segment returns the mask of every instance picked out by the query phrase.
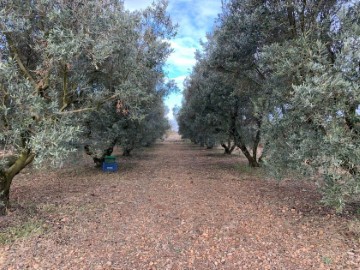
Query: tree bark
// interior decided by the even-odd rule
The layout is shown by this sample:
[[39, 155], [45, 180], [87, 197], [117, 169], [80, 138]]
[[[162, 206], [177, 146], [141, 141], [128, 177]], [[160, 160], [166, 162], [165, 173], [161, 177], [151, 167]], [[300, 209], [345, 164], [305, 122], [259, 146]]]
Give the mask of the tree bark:
[[235, 144], [232, 144], [230, 138], [227, 143], [228, 144], [222, 143], [221, 145], [224, 149], [224, 154], [231, 155], [236, 146]]
[[257, 161], [257, 151], [261, 138], [261, 127], [262, 121], [258, 118], [257, 117], [256, 122], [258, 129], [255, 136], [254, 141], [253, 150], [253, 154], [252, 156], [255, 161]]
[[260, 167], [260, 165], [258, 161], [256, 159], [256, 155], [255, 157], [251, 155], [246, 146], [239, 140], [237, 144], [237, 145], [241, 150], [247, 159], [250, 167]]
[[85, 145], [84, 148], [86, 154], [91, 156], [92, 157], [96, 167], [101, 167], [103, 162], [104, 162], [106, 156], [110, 156], [112, 153], [115, 146], [117, 142], [117, 139], [114, 139], [113, 141], [107, 149], [103, 150], [101, 156], [97, 156], [90, 150], [90, 146], [89, 145]]
[[8, 168], [0, 170], [0, 216], [6, 215], [6, 213], [10, 203], [10, 189], [12, 182], [13, 178], [23, 169], [33, 161], [35, 155], [28, 150], [24, 150], [14, 161], [9, 164]]
[[289, 0], [287, 0], [286, 4], [287, 6], [287, 11], [288, 19], [291, 30], [292, 37], [295, 38], [297, 33], [296, 19], [295, 16], [295, 10], [293, 1]]
[[234, 107], [234, 110], [231, 116], [231, 122], [230, 133], [234, 140], [235, 145], [238, 146], [243, 153], [247, 159], [250, 167], [260, 167], [260, 165], [257, 161], [255, 155], [255, 158], [251, 155], [242, 139], [242, 138], [239, 132], [237, 131], [236, 126], [237, 117], [238, 117], [239, 102], [237, 102]]
[[266, 157], [267, 151], [269, 147], [269, 143], [267, 142], [266, 141], [263, 147], [263, 149], [261, 155], [258, 159], [258, 161], [260, 164], [263, 163], [263, 159]]
[[208, 149], [212, 149], [215, 145], [215, 140], [212, 138], [207, 138], [206, 141], [206, 148]]
[[205, 147], [205, 140], [203, 136], [200, 136], [199, 139], [199, 146], [201, 147]]
[[305, 12], [307, 4], [307, 0], [302, 0], [302, 7], [300, 19], [301, 25], [301, 30], [302, 34], [305, 34]]
[[131, 151], [134, 149], [132, 148], [124, 148], [123, 151], [123, 156], [131, 156]]
[[9, 183], [11, 183], [11, 179], [8, 179], [8, 178], [5, 173], [1, 172], [0, 175], [0, 216], [2, 216], [6, 215], [7, 210], [9, 206], [9, 193], [10, 195]]
[[224, 149], [224, 154], [226, 154], [230, 155], [231, 154], [229, 149], [226, 144], [222, 143], [221, 145]]

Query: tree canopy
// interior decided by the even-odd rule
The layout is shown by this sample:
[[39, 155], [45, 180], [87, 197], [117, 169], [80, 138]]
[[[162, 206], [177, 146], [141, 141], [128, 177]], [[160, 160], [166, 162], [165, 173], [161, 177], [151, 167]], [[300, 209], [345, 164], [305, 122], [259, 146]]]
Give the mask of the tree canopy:
[[[289, 172], [299, 174], [316, 181], [324, 194], [324, 203], [335, 206], [340, 212], [344, 205], [358, 200], [360, 183], [359, 172], [359, 123], [360, 119], [359, 110], [360, 41], [359, 36], [360, 4], [353, 1], [302, 1], [282, 0], [278, 1], [232, 0], [225, 4], [213, 31], [204, 43], [202, 51], [185, 87], [185, 95], [182, 109], [178, 113], [181, 134], [185, 137], [197, 142], [197, 138], [214, 137], [221, 145], [228, 135], [231, 141], [240, 148], [253, 168], [262, 164], [277, 176], [282, 176]], [[263, 152], [260, 157], [256, 155], [260, 143]]]
[[13, 0], [0, 2], [0, 129], [0, 142], [3, 152], [0, 161], [0, 214], [4, 214], [8, 205], [10, 188], [13, 177], [33, 161], [39, 165], [44, 162], [59, 165], [79, 142], [101, 144], [118, 143], [122, 145], [136, 133], [136, 142], [150, 143], [162, 135], [167, 127], [164, 117], [163, 97], [174, 88], [172, 82], [166, 82], [163, 67], [167, 58], [172, 51], [168, 40], [175, 36], [176, 28], [166, 13], [167, 1], [158, 1], [143, 11], [128, 12], [121, 1], [111, 0], [70, 1], [66, 0], [55, 1], [25, 1]]

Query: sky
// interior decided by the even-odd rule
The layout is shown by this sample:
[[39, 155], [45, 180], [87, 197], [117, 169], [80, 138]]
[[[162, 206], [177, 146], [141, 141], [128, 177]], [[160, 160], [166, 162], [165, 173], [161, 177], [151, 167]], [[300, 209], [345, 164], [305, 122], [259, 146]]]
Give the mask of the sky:
[[[210, 32], [217, 16], [221, 11], [221, 0], [169, 0], [169, 5], [167, 10], [172, 19], [173, 22], [178, 24], [179, 26], [176, 37], [171, 42], [172, 47], [174, 50], [173, 54], [169, 57], [165, 70], [167, 73], [169, 79], [174, 79], [181, 91], [183, 88], [183, 81], [190, 73], [195, 62], [195, 52], [197, 49], [201, 49], [200, 40], [205, 40], [206, 33]], [[172, 114], [172, 107], [181, 105], [182, 93], [170, 95], [165, 101], [165, 105], [171, 110], [167, 116], [174, 129], [174, 118]], [[125, 0], [125, 9], [134, 10], [144, 9], [152, 3], [152, 0]]]

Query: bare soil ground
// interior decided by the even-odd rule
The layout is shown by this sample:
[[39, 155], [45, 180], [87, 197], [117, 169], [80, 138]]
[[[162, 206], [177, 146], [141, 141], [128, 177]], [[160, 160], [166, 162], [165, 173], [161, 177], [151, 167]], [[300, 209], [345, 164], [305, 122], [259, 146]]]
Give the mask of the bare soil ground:
[[220, 149], [206, 150], [182, 141], [174, 134], [165, 141], [125, 159], [119, 158], [120, 168], [117, 173], [104, 173], [94, 167], [89, 159], [80, 166], [44, 173], [24, 172], [14, 180], [12, 199], [13, 207], [8, 216], [0, 218], [0, 269], [186, 269], [360, 269], [359, 235], [357, 231], [356, 215], [335, 215], [333, 211], [318, 204], [320, 197], [311, 183], [287, 181], [279, 183], [267, 179], [266, 174], [260, 170], [253, 171], [246, 167], [246, 161], [238, 155], [225, 156]]

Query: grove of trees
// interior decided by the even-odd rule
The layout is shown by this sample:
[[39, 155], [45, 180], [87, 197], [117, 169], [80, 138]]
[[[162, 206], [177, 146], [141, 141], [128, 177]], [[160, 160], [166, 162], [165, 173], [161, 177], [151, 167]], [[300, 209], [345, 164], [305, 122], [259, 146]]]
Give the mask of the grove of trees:
[[1, 147], [0, 170], [0, 215], [6, 214], [12, 180], [23, 169], [30, 164], [38, 166], [42, 164], [60, 165], [69, 154], [77, 150], [80, 145], [85, 145], [86, 152], [93, 157], [95, 162], [101, 162], [105, 154], [111, 153], [114, 145], [120, 145], [127, 156], [135, 146], [147, 146], [162, 136], [169, 126], [164, 117], [163, 97], [175, 88], [173, 82], [166, 82], [163, 68], [166, 60], [172, 51], [168, 40], [175, 36], [176, 28], [166, 13], [167, 1], [160, 1], [141, 11], [130, 12], [125, 9], [122, 2], [117, 0], [52, 0], [44, 1], [0, 0], [0, 143]]
[[[179, 131], [182, 136], [202, 145], [222, 144], [226, 153], [230, 153], [236, 145], [247, 158], [250, 166], [255, 167], [262, 165], [277, 176], [281, 177], [288, 173], [302, 175], [309, 179], [314, 179], [323, 193], [323, 201], [341, 211], [345, 204], [359, 201], [360, 189], [360, 108], [360, 5], [359, 1], [343, 0], [300, 0], [230, 0], [223, 4], [223, 10], [216, 23], [213, 32], [208, 34], [207, 41], [203, 43], [203, 50], [196, 53], [197, 63], [185, 84], [183, 105], [178, 113]], [[263, 151], [258, 151], [260, 145]]]

